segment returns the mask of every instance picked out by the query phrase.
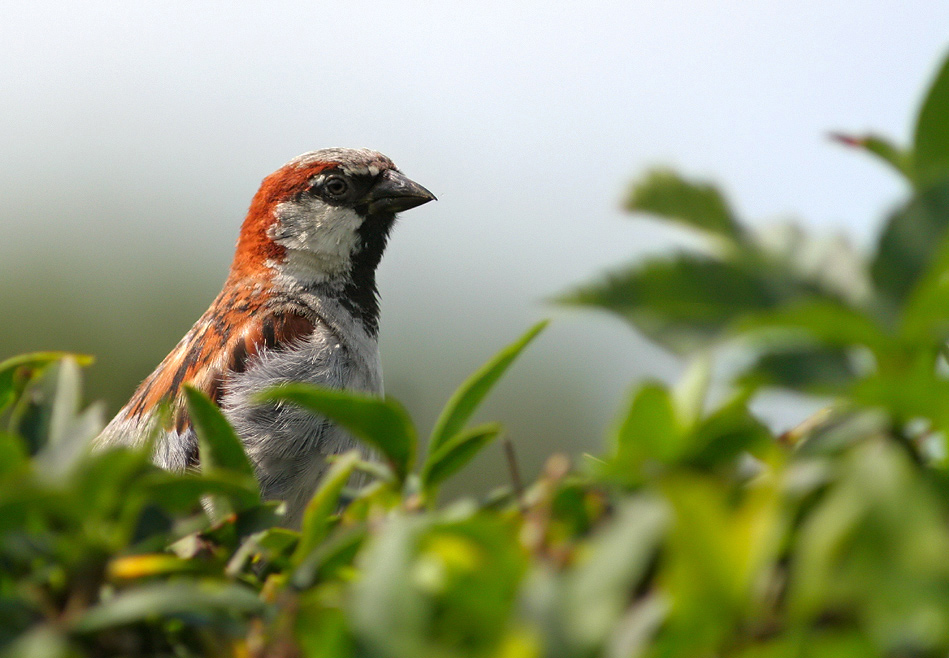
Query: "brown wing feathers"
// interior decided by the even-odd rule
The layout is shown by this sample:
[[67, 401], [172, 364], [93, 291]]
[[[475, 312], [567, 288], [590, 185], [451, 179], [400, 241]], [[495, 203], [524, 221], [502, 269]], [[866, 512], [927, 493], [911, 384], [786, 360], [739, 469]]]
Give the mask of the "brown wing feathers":
[[[150, 413], [164, 400], [171, 404], [175, 428], [180, 432], [188, 428], [190, 424], [182, 393], [182, 385], [187, 384], [203, 392], [218, 404], [223, 392], [221, 388], [230, 374], [243, 372], [252, 358], [264, 350], [282, 349], [311, 335], [314, 329], [314, 321], [293, 311], [274, 311], [264, 310], [261, 303], [240, 303], [232, 306], [232, 300], [226, 300], [224, 304], [213, 305], [137, 390], [126, 407], [127, 415], [132, 417]], [[225, 318], [221, 309], [228, 309], [232, 318]], [[241, 317], [236, 323], [233, 317], [238, 309]]]

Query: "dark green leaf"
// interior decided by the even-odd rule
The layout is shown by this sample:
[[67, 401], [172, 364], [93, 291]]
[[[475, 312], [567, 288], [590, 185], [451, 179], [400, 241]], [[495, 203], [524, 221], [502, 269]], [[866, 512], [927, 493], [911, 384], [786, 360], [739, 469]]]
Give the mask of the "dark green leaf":
[[461, 430], [481, 402], [512, 363], [526, 347], [548, 324], [546, 320], [536, 324], [516, 341], [499, 352], [467, 379], [453, 394], [443, 409], [435, 424], [429, 443], [429, 452], [435, 452], [447, 441]]
[[773, 446], [774, 438], [768, 428], [749, 412], [745, 395], [740, 395], [703, 419], [692, 431], [686, 461], [691, 465], [706, 468], [729, 463], [744, 451], [755, 454], [759, 448]]
[[874, 284], [894, 310], [900, 309], [908, 295], [933, 261], [934, 255], [943, 242], [949, 222], [949, 182], [944, 182], [917, 195], [905, 206], [890, 217], [881, 235], [871, 269]]
[[226, 471], [216, 471], [199, 475], [190, 473], [176, 474], [160, 471], [142, 476], [141, 482], [137, 483], [151, 500], [164, 509], [174, 512], [183, 513], [193, 511], [207, 494], [223, 496], [234, 502], [236, 509], [249, 509], [260, 503], [256, 480], [245, 475]]
[[629, 270], [610, 275], [601, 282], [583, 287], [559, 299], [559, 303], [597, 307], [620, 315], [655, 341], [677, 352], [688, 352], [720, 339], [728, 327], [738, 320], [752, 313], [776, 307], [784, 298], [793, 293], [775, 286], [761, 275], [760, 269], [742, 264], [719, 261], [696, 255], [682, 254], [671, 260], [653, 260]]
[[421, 473], [421, 481], [424, 489], [431, 489], [440, 485], [443, 481], [462, 468], [501, 433], [502, 428], [496, 424], [489, 424], [475, 427], [461, 432], [455, 435], [442, 444], [437, 450], [430, 452]]
[[781, 345], [758, 356], [755, 362], [745, 373], [740, 380], [742, 384], [749, 386], [768, 386], [779, 387], [802, 392], [824, 394], [840, 392], [844, 387], [852, 382], [858, 373], [847, 350], [839, 347], [822, 345]]
[[746, 331], [759, 330], [791, 330], [799, 332], [809, 338], [835, 347], [864, 346], [875, 352], [882, 351], [891, 339], [874, 319], [862, 311], [833, 301], [822, 299], [815, 299], [787, 305], [781, 308], [752, 315], [739, 324], [739, 329]]
[[940, 245], [935, 249], [930, 262], [906, 298], [899, 324], [899, 337], [909, 344], [944, 346], [949, 338], [949, 240], [949, 236], [944, 236]]
[[189, 412], [199, 441], [200, 461], [202, 470], [225, 469], [249, 476], [255, 476], [255, 471], [243, 448], [243, 444], [218, 406], [200, 391], [189, 386], [185, 386], [185, 390]]
[[413, 466], [417, 444], [417, 435], [410, 418], [402, 406], [395, 399], [377, 397], [361, 393], [320, 388], [304, 384], [285, 384], [259, 395], [259, 402], [291, 402], [315, 413], [323, 415], [342, 426], [381, 452], [392, 466], [399, 480], [403, 481]]
[[935, 184], [944, 182], [949, 176], [949, 58], [946, 58], [935, 78], [921, 107], [916, 124], [914, 140], [914, 163], [915, 179], [919, 189], [925, 189]]
[[722, 194], [712, 185], [687, 181], [674, 172], [667, 170], [653, 170], [642, 180], [633, 185], [625, 205], [627, 210], [652, 214], [696, 229], [733, 240], [740, 238], [742, 231]]

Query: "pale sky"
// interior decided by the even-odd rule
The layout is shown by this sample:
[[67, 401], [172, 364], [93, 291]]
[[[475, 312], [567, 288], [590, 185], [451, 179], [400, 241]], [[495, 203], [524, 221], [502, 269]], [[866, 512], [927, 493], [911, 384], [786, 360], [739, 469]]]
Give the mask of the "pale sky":
[[[669, 233], [620, 213], [617, 205], [627, 182], [651, 165], [665, 164], [721, 182], [742, 214], [758, 223], [796, 215], [817, 232], [844, 232], [865, 247], [883, 214], [905, 190], [883, 167], [827, 141], [828, 130], [874, 131], [907, 141], [917, 101], [949, 44], [949, 3], [919, 0], [898, 2], [649, 0], [636, 2], [346, 2], [178, 2], [4, 2], [0, 27], [0, 199], [0, 274], [70, 263], [69, 281], [108, 280], [96, 290], [134, 291], [144, 277], [179, 286], [178, 272], [205, 277], [193, 315], [195, 319], [223, 280], [243, 214], [261, 178], [300, 152], [328, 146], [364, 146], [380, 150], [440, 199], [407, 214], [397, 228], [381, 270], [383, 355], [389, 389], [415, 412], [426, 432], [439, 406], [464, 375], [539, 317], [554, 316], [553, 326], [511, 375], [483, 415], [504, 420], [517, 440], [549, 442], [550, 449], [594, 450], [630, 383], [650, 376], [672, 380], [678, 363], [608, 316], [555, 310], [542, 300], [637, 255], [669, 246]], [[130, 313], [163, 328], [161, 312], [144, 297], [137, 305], [101, 302], [102, 327], [121, 327]], [[162, 353], [188, 328], [171, 325]], [[0, 318], [27, 311], [0, 307]], [[777, 423], [794, 420], [772, 410]]]

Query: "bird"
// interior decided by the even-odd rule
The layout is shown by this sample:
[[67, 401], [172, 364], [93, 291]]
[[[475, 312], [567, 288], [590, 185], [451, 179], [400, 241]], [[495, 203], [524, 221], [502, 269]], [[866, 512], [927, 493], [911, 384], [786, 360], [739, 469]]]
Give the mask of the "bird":
[[436, 199], [432, 193], [403, 174], [386, 155], [365, 148], [329, 148], [303, 153], [264, 179], [242, 224], [230, 270], [221, 292], [176, 346], [143, 382], [95, 441], [96, 448], [142, 445], [157, 432], [152, 461], [162, 468], [180, 473], [199, 467], [198, 441], [185, 401], [185, 384], [199, 390], [217, 404], [235, 429], [254, 468], [263, 499], [286, 501], [285, 524], [296, 527], [328, 464], [327, 457], [351, 449], [357, 441], [341, 427], [292, 405], [257, 402], [256, 394], [279, 384], [299, 382], [382, 395], [383, 383], [378, 343], [380, 305], [375, 274], [398, 213]]

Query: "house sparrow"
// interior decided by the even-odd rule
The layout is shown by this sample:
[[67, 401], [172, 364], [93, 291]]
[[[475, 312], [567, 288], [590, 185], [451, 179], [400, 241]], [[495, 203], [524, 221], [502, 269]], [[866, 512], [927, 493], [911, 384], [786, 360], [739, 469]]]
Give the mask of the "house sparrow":
[[187, 384], [204, 392], [221, 407], [240, 437], [256, 471], [264, 498], [287, 500], [287, 524], [296, 525], [325, 468], [325, 457], [352, 448], [355, 439], [336, 425], [293, 406], [254, 403], [255, 394], [279, 383], [294, 382], [381, 393], [382, 377], [377, 342], [379, 309], [375, 273], [397, 213], [436, 199], [432, 193], [404, 176], [386, 156], [372, 150], [332, 148], [302, 154], [266, 178], [252, 201], [240, 233], [229, 275], [215, 301], [171, 352], [146, 379], [97, 439], [97, 446], [141, 444], [158, 421], [157, 410], [164, 402], [171, 406], [171, 426], [161, 429], [153, 460], [165, 469], [180, 471], [197, 466], [198, 446], [185, 403], [183, 385]]

